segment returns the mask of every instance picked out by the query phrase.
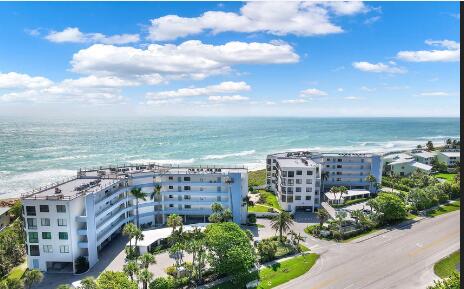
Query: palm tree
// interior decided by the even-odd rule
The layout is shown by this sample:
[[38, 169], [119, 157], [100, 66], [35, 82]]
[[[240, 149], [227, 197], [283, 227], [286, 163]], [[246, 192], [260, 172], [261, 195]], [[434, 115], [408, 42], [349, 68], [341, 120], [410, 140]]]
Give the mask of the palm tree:
[[147, 289], [148, 288], [148, 284], [153, 278], [153, 273], [146, 269], [143, 269], [139, 272], [138, 277], [139, 281], [143, 282], [142, 283], [143, 289]]
[[26, 289], [31, 288], [32, 288], [32, 285], [40, 283], [43, 279], [43, 274], [39, 270], [33, 269], [34, 270], [29, 270], [24, 273], [23, 278], [24, 284]]
[[320, 226], [322, 229], [323, 224], [328, 220], [330, 216], [329, 213], [323, 208], [321, 207], [317, 210], [316, 214], [318, 217]]
[[130, 192], [134, 197], [136, 200], [136, 223], [138, 228], [139, 226], [139, 199], [143, 200], [147, 200], [146, 199], [145, 193], [142, 192], [141, 188], [133, 188]]
[[325, 188], [325, 181], [327, 181], [329, 177], [329, 172], [327, 171], [325, 171], [321, 173], [322, 185], [322, 192], [324, 192]]
[[132, 223], [126, 223], [128, 224], [124, 225], [122, 232], [122, 234], [128, 236], [129, 240], [129, 246], [132, 250], [132, 240], [134, 236], [137, 229], [137, 227]]
[[174, 234], [174, 232], [178, 226], [181, 227], [182, 227], [182, 217], [176, 214], [172, 214], [168, 216], [167, 221], [167, 225], [170, 227], [172, 227], [172, 231]]
[[202, 276], [202, 271], [205, 267], [206, 247], [205, 235], [200, 228], [196, 227], [193, 230], [185, 234], [184, 240], [186, 241], [185, 247], [186, 251], [192, 255], [192, 265], [193, 269], [191, 273], [191, 277], [197, 284], [201, 282]]
[[154, 189], [150, 196], [151, 201], [152, 200], [155, 200], [155, 198], [159, 197], [161, 193], [161, 190], [162, 186], [158, 184], [157, 183], [154, 187]]
[[371, 191], [373, 187], [373, 184], [377, 182], [377, 180], [374, 175], [369, 174], [366, 178], [366, 181], [369, 182], [370, 186]]
[[348, 190], [345, 186], [340, 186], [338, 189], [338, 191], [340, 194], [338, 202], [340, 204], [342, 198], [344, 194], [346, 194]]
[[301, 242], [305, 241], [305, 237], [300, 234], [302, 233], [295, 234], [297, 233], [294, 233], [293, 238], [293, 242], [297, 251], [300, 251], [300, 245], [299, 247], [300, 242]]
[[148, 252], [147, 252], [140, 256], [140, 261], [141, 265], [144, 269], [148, 269], [149, 265], [154, 264], [156, 264], [156, 260], [154, 255]]
[[335, 186], [333, 186], [330, 188], [330, 192], [334, 195], [334, 200], [338, 199], [337, 198], [337, 194], [339, 191], [339, 187]]
[[139, 240], [143, 240], [144, 238], [144, 236], [141, 229], [137, 228], [136, 229], [134, 232], [135, 243], [134, 246], [135, 248], [133, 249], [137, 249], [137, 244]]
[[90, 276], [91, 277], [87, 277], [82, 280], [81, 279], [80, 287], [79, 285], [78, 289], [97, 289], [97, 285], [95, 280], [94, 278]]
[[134, 277], [138, 274], [139, 270], [140, 270], [138, 264], [134, 261], [129, 261], [128, 263], [123, 266], [123, 272], [127, 275], [128, 275], [132, 282], [133, 280], [134, 282]]
[[279, 239], [281, 243], [282, 241], [282, 236], [283, 232], [287, 232], [291, 227], [293, 225], [293, 221], [290, 214], [286, 211], [282, 211], [275, 216], [271, 219], [271, 226], [274, 230], [279, 232]]

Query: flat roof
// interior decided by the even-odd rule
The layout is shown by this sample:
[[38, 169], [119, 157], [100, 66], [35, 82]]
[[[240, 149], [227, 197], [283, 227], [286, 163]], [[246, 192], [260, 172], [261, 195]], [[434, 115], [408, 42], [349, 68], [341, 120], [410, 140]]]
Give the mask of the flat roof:
[[297, 158], [281, 158], [276, 161], [278, 162], [280, 167], [293, 168], [301, 168], [316, 167], [317, 165], [314, 161], [305, 159]]
[[442, 154], [448, 157], [460, 157], [460, 152], [439, 152]]
[[[49, 186], [42, 190], [39, 189], [37, 192], [33, 192], [24, 196], [24, 199], [28, 199], [43, 198], [52, 197], [58, 199], [60, 195], [67, 199], [82, 194], [90, 193], [99, 191], [104, 189], [119, 181], [121, 179], [111, 178], [73, 178], [75, 179], [68, 180], [64, 182]], [[54, 193], [58, 190], [57, 189], [61, 192], [58, 193]]]
[[383, 158], [385, 160], [390, 160], [394, 161], [401, 160], [410, 160], [414, 157], [406, 153], [395, 153], [393, 154], [384, 155]]
[[[146, 247], [151, 245], [156, 242], [156, 241], [165, 239], [171, 236], [172, 230], [172, 228], [168, 227], [164, 228], [163, 228], [148, 230], [143, 231], [142, 233], [144, 237], [143, 240], [139, 240], [137, 241], [137, 245], [141, 247]], [[199, 229], [204, 230], [209, 223], [198, 223], [194, 224], [188, 225], [183, 225], [183, 231], [190, 231], [196, 228], [201, 228]], [[132, 239], [133, 243], [135, 243], [135, 239]]]
[[[342, 198], [361, 195], [367, 194], [370, 194], [370, 191], [366, 190], [347, 190], [346, 194], [343, 194]], [[325, 195], [328, 199], [333, 200], [338, 199], [339, 197], [339, 193], [334, 194], [337, 196], [336, 198], [332, 192], [326, 192]]]
[[428, 171], [432, 170], [432, 166], [418, 162], [413, 162], [411, 165], [414, 167], [424, 170]]
[[414, 153], [413, 155], [425, 158], [428, 158], [435, 157], [436, 154], [434, 153], [424, 151], [422, 152]]

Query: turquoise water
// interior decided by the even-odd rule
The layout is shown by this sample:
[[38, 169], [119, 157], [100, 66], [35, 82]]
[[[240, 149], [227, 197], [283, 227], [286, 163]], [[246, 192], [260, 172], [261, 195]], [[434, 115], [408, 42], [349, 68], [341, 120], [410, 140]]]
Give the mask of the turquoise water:
[[182, 164], [222, 164], [245, 165], [251, 169], [263, 167], [266, 154], [287, 150], [304, 149], [326, 151], [361, 151], [380, 152], [411, 148], [420, 143], [430, 140], [441, 144], [446, 137], [459, 138], [459, 118], [176, 118], [154, 119], [145, 118], [131, 119], [53, 120], [35, 120], [31, 119], [11, 120], [0, 118], [0, 198], [16, 196], [33, 188], [75, 174], [75, 169], [111, 164], [150, 162], [160, 162]]

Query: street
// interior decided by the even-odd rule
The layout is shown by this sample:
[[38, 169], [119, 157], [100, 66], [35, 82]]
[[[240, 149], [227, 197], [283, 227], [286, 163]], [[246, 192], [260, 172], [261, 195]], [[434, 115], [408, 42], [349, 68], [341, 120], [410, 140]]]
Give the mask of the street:
[[456, 211], [434, 218], [426, 218], [407, 227], [390, 231], [375, 237], [349, 243], [331, 243], [310, 239], [305, 243], [321, 256], [315, 266], [306, 274], [278, 287], [280, 289], [288, 288], [297, 289], [359, 289], [363, 288], [378, 289], [396, 288], [409, 289], [424, 289], [437, 278], [433, 272], [433, 264], [439, 260], [460, 248], [460, 212]]

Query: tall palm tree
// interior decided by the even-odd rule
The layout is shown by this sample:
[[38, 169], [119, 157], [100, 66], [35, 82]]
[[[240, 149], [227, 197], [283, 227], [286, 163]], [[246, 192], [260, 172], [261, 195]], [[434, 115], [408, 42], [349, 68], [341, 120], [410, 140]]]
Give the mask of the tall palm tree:
[[162, 186], [158, 184], [157, 183], [154, 187], [154, 189], [150, 196], [150, 199], [153, 200], [154, 200], [160, 196], [161, 192], [161, 190]]
[[136, 222], [138, 228], [139, 226], [139, 200], [146, 200], [145, 192], [144, 194], [141, 189], [142, 188], [133, 188], [130, 192], [134, 197], [136, 200]]
[[139, 257], [141, 265], [144, 269], [148, 269], [149, 265], [154, 264], [156, 264], [156, 260], [154, 255], [148, 252]]
[[320, 227], [322, 228], [323, 224], [328, 220], [330, 216], [328, 212], [322, 207], [321, 207], [317, 210], [316, 214], [319, 220]]
[[172, 214], [168, 216], [167, 221], [167, 225], [172, 228], [172, 229], [173, 234], [177, 227], [181, 227], [183, 223], [182, 221], [182, 217], [176, 214]]
[[43, 279], [43, 274], [39, 270], [33, 269], [34, 270], [29, 270], [24, 273], [23, 278], [24, 285], [26, 289], [32, 288], [32, 285], [40, 283]]
[[127, 223], [123, 228], [122, 233], [123, 235], [128, 236], [129, 240], [129, 246], [132, 250], [132, 240], [134, 236], [137, 229], [137, 227], [132, 223]]
[[137, 244], [139, 240], [143, 240], [144, 238], [144, 236], [141, 229], [137, 228], [136, 229], [134, 232], [135, 245], [134, 243], [135, 250], [137, 248]]
[[282, 241], [282, 236], [283, 232], [287, 232], [291, 227], [293, 225], [293, 221], [290, 214], [289, 213], [285, 211], [281, 211], [278, 215], [274, 216], [271, 220], [271, 228], [275, 230], [277, 232], [279, 232], [279, 239], [281, 243]]
[[128, 263], [123, 266], [123, 272], [132, 280], [130, 281], [134, 281], [134, 278], [138, 273], [140, 269], [136, 261], [129, 261]]
[[79, 285], [78, 289], [97, 289], [97, 285], [95, 280], [94, 278], [90, 276], [91, 277], [87, 277], [82, 280], [80, 286]]
[[346, 194], [348, 190], [345, 186], [340, 186], [338, 189], [339, 194], [340, 192], [338, 204], [339, 202], [339, 205], [344, 194]]
[[142, 283], [143, 289], [147, 289], [148, 288], [148, 284], [153, 278], [153, 273], [146, 269], [143, 269], [139, 272], [138, 277], [139, 281], [143, 282]]
[[377, 180], [374, 175], [369, 174], [366, 178], [366, 181], [369, 182], [370, 188], [371, 189], [373, 188], [373, 184], [377, 182]]
[[300, 234], [302, 233], [295, 234], [297, 233], [294, 233], [293, 238], [293, 243], [297, 251], [300, 251], [300, 242], [301, 242], [305, 241], [305, 237]]

